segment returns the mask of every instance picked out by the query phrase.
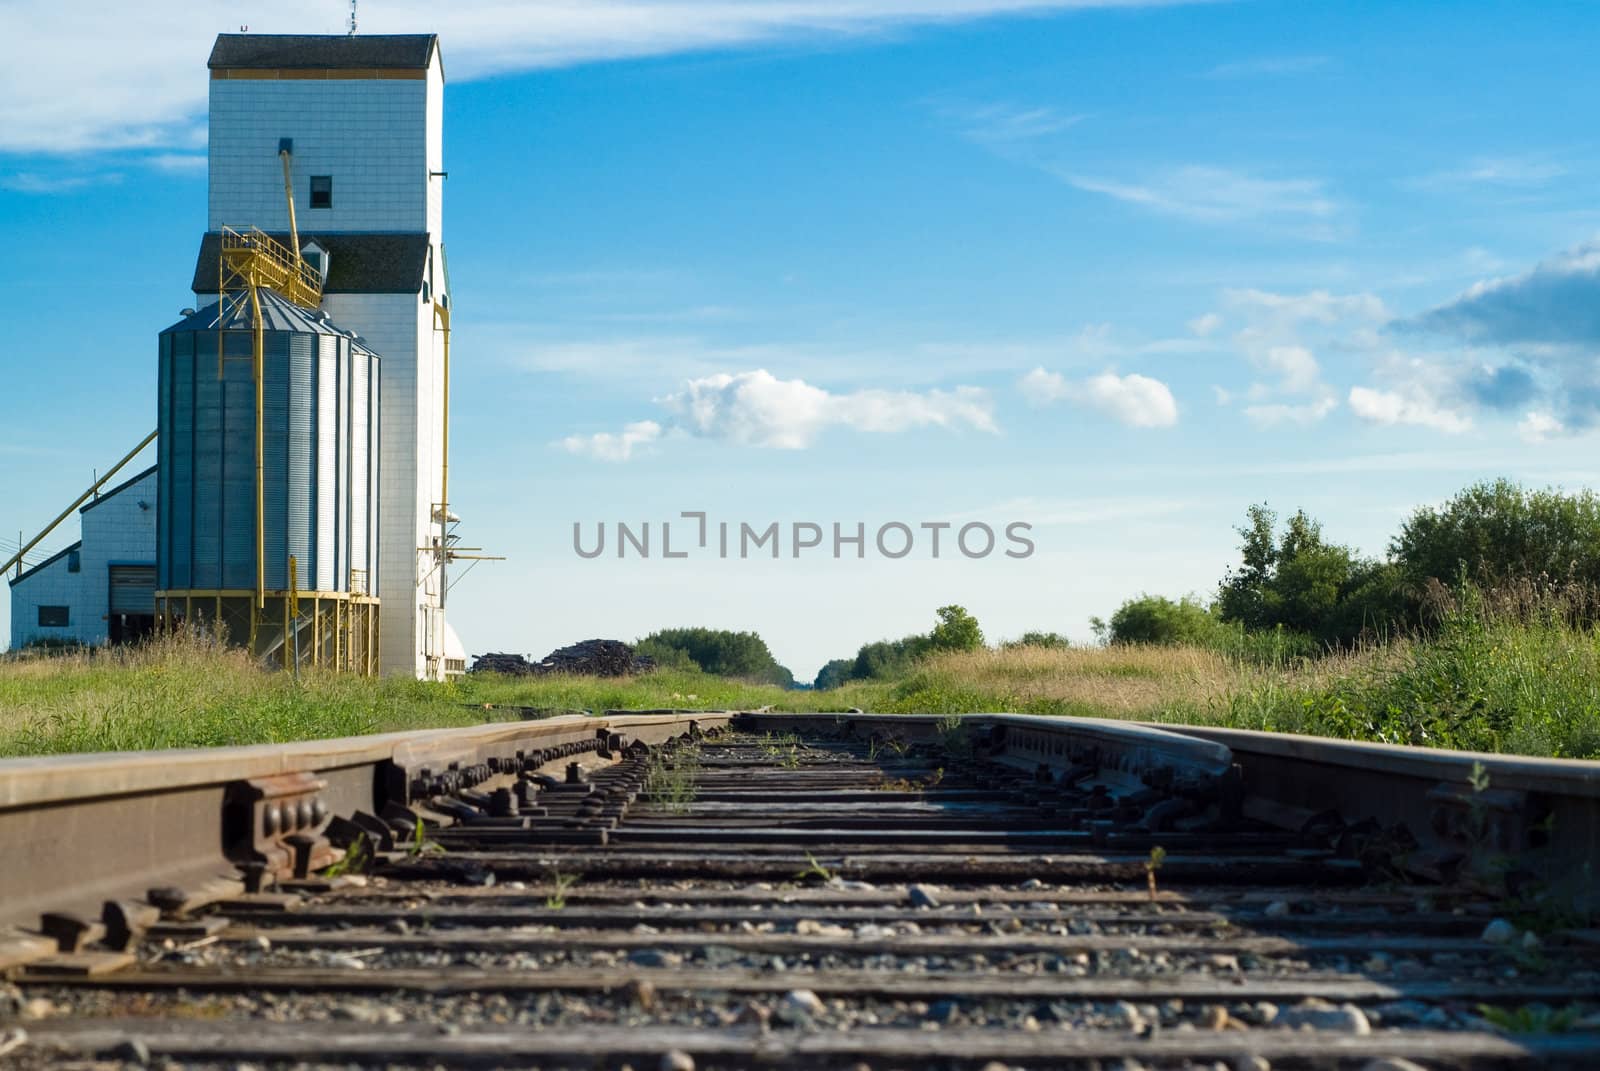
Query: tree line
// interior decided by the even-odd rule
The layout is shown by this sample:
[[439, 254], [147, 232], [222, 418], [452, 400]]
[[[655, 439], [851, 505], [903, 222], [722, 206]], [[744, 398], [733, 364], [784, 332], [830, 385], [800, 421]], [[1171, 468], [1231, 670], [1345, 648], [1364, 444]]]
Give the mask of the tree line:
[[[1328, 538], [1319, 522], [1300, 509], [1284, 520], [1265, 503], [1250, 506], [1238, 531], [1240, 555], [1210, 596], [1190, 595], [1178, 599], [1146, 594], [1127, 600], [1106, 620], [1090, 619], [1100, 642], [1248, 647], [1270, 640], [1271, 655], [1312, 653], [1432, 628], [1439, 592], [1468, 583], [1490, 589], [1525, 581], [1574, 587], [1600, 594], [1600, 499], [1589, 491], [1530, 490], [1503, 479], [1471, 485], [1440, 506], [1420, 506], [1404, 521], [1381, 557], [1370, 557]], [[758, 633], [679, 627], [655, 632], [639, 642], [636, 650], [663, 665], [790, 687], [809, 687], [778, 662]], [[903, 678], [930, 654], [983, 648], [986, 639], [978, 622], [963, 606], [940, 606], [931, 631], [863, 644], [854, 655], [829, 661], [809, 686], [827, 690], [850, 682]], [[1070, 642], [1057, 632], [1030, 631], [1002, 647], [1066, 647]]]
[[1277, 514], [1265, 504], [1250, 506], [1240, 528], [1240, 561], [1227, 570], [1212, 599], [1142, 595], [1126, 602], [1106, 621], [1091, 621], [1099, 637], [1113, 643], [1210, 644], [1229, 628], [1247, 634], [1273, 631], [1307, 652], [1431, 628], [1437, 590], [1466, 582], [1488, 588], [1524, 581], [1574, 585], [1593, 590], [1600, 586], [1600, 501], [1591, 491], [1530, 490], [1503, 479], [1471, 485], [1440, 506], [1419, 507], [1405, 520], [1381, 558], [1371, 558], [1325, 537], [1321, 524], [1300, 509], [1280, 526]]

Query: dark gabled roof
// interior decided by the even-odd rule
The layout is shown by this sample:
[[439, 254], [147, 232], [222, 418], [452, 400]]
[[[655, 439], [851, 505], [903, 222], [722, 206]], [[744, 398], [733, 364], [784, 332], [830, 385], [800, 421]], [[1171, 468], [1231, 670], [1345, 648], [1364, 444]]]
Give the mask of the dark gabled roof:
[[62, 549], [43, 561], [24, 570], [9, 581], [11, 587], [13, 587], [64, 558], [70, 553], [81, 549], [82, 545], [82, 539]]
[[397, 35], [299, 35], [219, 34], [207, 63], [210, 69], [256, 69], [427, 68], [438, 45], [437, 34]]
[[[323, 287], [324, 293], [418, 293], [422, 287], [429, 249], [428, 235], [415, 233], [356, 233], [312, 234], [301, 232], [302, 249], [313, 240], [331, 255], [330, 274]], [[198, 294], [215, 294], [218, 286], [220, 236], [214, 232], [203, 235], [191, 288]], [[287, 246], [289, 238], [287, 233], [275, 233], [270, 236]]]
[[149, 468], [133, 476], [109, 490], [101, 493], [88, 504], [80, 508], [80, 514], [85, 513], [115, 496], [128, 489], [135, 484], [157, 472], [158, 465], [151, 465]]

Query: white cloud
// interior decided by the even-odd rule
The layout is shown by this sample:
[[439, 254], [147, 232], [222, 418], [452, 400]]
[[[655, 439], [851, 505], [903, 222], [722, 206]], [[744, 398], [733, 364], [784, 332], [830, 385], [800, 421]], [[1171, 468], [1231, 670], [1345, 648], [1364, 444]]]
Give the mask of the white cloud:
[[1319, 385], [1321, 371], [1319, 363], [1309, 349], [1300, 345], [1270, 346], [1254, 359], [1260, 367], [1280, 377], [1279, 389], [1292, 393], [1306, 393], [1314, 390]]
[[105, 173], [90, 175], [70, 175], [60, 176], [29, 172], [16, 172], [0, 176], [0, 188], [26, 194], [47, 195], [70, 193], [96, 185], [114, 184], [121, 181], [122, 176], [117, 173]]
[[1439, 190], [1455, 187], [1474, 187], [1529, 188], [1542, 186], [1569, 173], [1567, 167], [1545, 156], [1537, 155], [1478, 156], [1457, 168], [1441, 171], [1412, 180], [1404, 184], [1414, 189]]
[[1186, 326], [1193, 335], [1204, 338], [1214, 333], [1222, 325], [1223, 320], [1220, 315], [1213, 312], [1204, 314], [1188, 321]]
[[1284, 294], [1257, 289], [1246, 288], [1227, 290], [1223, 296], [1230, 305], [1249, 311], [1273, 324], [1286, 327], [1308, 322], [1329, 325], [1348, 320], [1382, 323], [1390, 319], [1390, 313], [1381, 298], [1371, 293], [1337, 294], [1324, 290], [1315, 290], [1298, 294]]
[[1075, 381], [1039, 367], [1029, 372], [1019, 381], [1019, 388], [1030, 401], [1039, 405], [1062, 401], [1097, 409], [1121, 423], [1134, 427], [1168, 427], [1178, 423], [1178, 407], [1170, 390], [1163, 381], [1137, 374], [1121, 376], [1108, 372]]
[[1080, 114], [1069, 114], [1048, 106], [1026, 106], [1007, 103], [971, 104], [952, 104], [940, 105], [939, 112], [961, 128], [963, 134], [975, 141], [998, 144], [1029, 141], [1065, 131], [1083, 121], [1087, 116]]
[[895, 433], [921, 427], [965, 428], [996, 433], [992, 403], [986, 391], [971, 387], [916, 392], [869, 389], [836, 394], [798, 379], [781, 380], [764, 370], [734, 374], [720, 373], [691, 380], [681, 390], [659, 401], [675, 414], [683, 427], [694, 434], [748, 445], [784, 449], [800, 449], [810, 446], [826, 427], [843, 426], [874, 433]]
[[1465, 414], [1442, 406], [1434, 399], [1418, 392], [1385, 391], [1357, 385], [1350, 390], [1348, 400], [1352, 412], [1368, 422], [1386, 425], [1413, 425], [1450, 433], [1460, 433], [1471, 428], [1471, 421]]
[[175, 173], [189, 173], [203, 171], [208, 167], [208, 157], [203, 154], [179, 153], [161, 153], [150, 156], [141, 162], [157, 170]]
[[632, 456], [635, 449], [655, 442], [663, 435], [661, 424], [648, 420], [627, 424], [621, 433], [598, 433], [587, 436], [573, 435], [562, 439], [556, 445], [569, 453], [612, 462], [628, 461]]
[[1234, 289], [1223, 293], [1230, 319], [1243, 325], [1231, 337], [1238, 354], [1264, 377], [1240, 391], [1214, 386], [1219, 405], [1226, 405], [1237, 395], [1250, 402], [1239, 410], [1246, 420], [1260, 428], [1311, 424], [1323, 420], [1339, 406], [1339, 393], [1325, 382], [1318, 351], [1341, 353], [1369, 351], [1389, 313], [1381, 299], [1368, 293], [1338, 294], [1322, 290], [1291, 294], [1255, 289]]
[[1401, 334], [1448, 336], [1457, 350], [1463, 342], [1480, 359], [1481, 367], [1461, 376], [1464, 387], [1478, 403], [1503, 411], [1519, 411], [1532, 402], [1566, 430], [1583, 430], [1600, 424], [1600, 365], [1594, 357], [1600, 342], [1600, 239], [1592, 239], [1547, 258], [1521, 274], [1480, 281], [1449, 302], [1397, 324]]
[[1303, 403], [1265, 403], [1246, 406], [1243, 411], [1247, 419], [1257, 427], [1268, 428], [1286, 425], [1307, 425], [1321, 421], [1337, 407], [1338, 401], [1330, 391], [1311, 401]]
[[[360, 27], [366, 33], [440, 32], [448, 74], [454, 82], [531, 69], [707, 49], [755, 46], [799, 37], [828, 38], [881, 33], [903, 26], [1055, 11], [1139, 5], [1139, 0], [744, 0], [591, 0], [532, 4], [514, 0], [481, 0], [442, 5], [421, 0], [394, 0], [362, 9]], [[238, 28], [240, 5], [222, 0], [100, 5], [92, 13], [52, 0], [13, 0], [5, 5], [8, 50], [18, 60], [0, 67], [0, 151], [75, 152], [182, 145], [206, 102], [207, 83], [203, 64], [216, 31]], [[283, 0], [249, 11], [251, 33], [343, 33], [346, 8], [324, 0]]]
[[1220, 167], [1189, 165], [1173, 168], [1138, 181], [1093, 176], [1072, 172], [1060, 176], [1077, 188], [1185, 220], [1211, 224], [1257, 224], [1314, 239], [1331, 240], [1339, 235], [1341, 207], [1329, 196], [1321, 179], [1271, 179]]
[[1548, 438], [1564, 434], [1568, 429], [1560, 420], [1547, 411], [1534, 410], [1527, 413], [1517, 426], [1518, 432], [1525, 440], [1532, 443], [1544, 442]]

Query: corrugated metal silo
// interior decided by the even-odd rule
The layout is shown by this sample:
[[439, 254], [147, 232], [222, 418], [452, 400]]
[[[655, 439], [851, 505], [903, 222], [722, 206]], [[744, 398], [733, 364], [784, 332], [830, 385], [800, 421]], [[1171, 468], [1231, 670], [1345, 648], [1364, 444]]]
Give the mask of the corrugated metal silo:
[[261, 288], [262, 362], [261, 572], [258, 591], [256, 433], [253, 312], [248, 301], [228, 297], [219, 324], [218, 305], [193, 314], [160, 334], [158, 584], [169, 611], [181, 600], [179, 615], [195, 621], [216, 620], [236, 637], [246, 624], [259, 653], [288, 650], [286, 639], [302, 632], [292, 594], [314, 607], [299, 646], [322, 644], [322, 602], [330, 603], [330, 651], [335, 663], [346, 660], [340, 604], [371, 599], [364, 573], [376, 559], [379, 356], [322, 317]]

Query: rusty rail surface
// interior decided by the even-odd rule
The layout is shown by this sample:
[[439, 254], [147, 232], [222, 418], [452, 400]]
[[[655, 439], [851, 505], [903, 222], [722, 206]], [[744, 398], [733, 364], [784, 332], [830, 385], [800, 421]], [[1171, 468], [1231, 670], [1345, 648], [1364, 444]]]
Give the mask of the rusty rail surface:
[[997, 713], [960, 716], [613, 711], [609, 713], [279, 746], [0, 761], [0, 968], [20, 989], [0, 984], [0, 1064], [40, 1068], [75, 1059], [210, 1066], [245, 1061], [322, 1066], [775, 1067], [1186, 1067], [1600, 1067], [1600, 936], [1591, 926], [1600, 764], [1471, 755], [1242, 732]]

